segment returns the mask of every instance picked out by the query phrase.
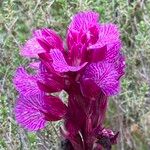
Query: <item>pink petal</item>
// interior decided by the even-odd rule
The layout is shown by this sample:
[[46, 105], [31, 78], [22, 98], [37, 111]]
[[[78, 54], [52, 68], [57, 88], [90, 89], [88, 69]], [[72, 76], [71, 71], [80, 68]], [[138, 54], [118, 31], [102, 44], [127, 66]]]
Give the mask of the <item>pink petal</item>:
[[39, 37], [38, 39], [37, 37], [37, 40], [39, 44], [45, 51], [45, 52], [49, 52], [52, 47], [50, 45], [48, 41], [44, 38]]
[[45, 127], [47, 121], [55, 121], [60, 119], [65, 115], [67, 107], [61, 102], [61, 100], [55, 97], [51, 96], [44, 96], [44, 94], [40, 93], [42, 94], [37, 94], [33, 96], [25, 96], [21, 95], [17, 101], [15, 109], [15, 113], [16, 119], [20, 125], [21, 125], [25, 128], [31, 131], [35, 131], [41, 129]]
[[119, 39], [120, 34], [118, 28], [115, 24], [102, 24], [101, 26], [100, 24], [99, 33], [99, 37], [98, 44], [103, 46], [107, 44], [113, 43], [118, 41]]
[[90, 79], [97, 84], [104, 93], [109, 96], [109, 95], [113, 95], [118, 93], [119, 89], [118, 73], [115, 69], [113, 65], [113, 64], [105, 62], [101, 62], [97, 63], [93, 63], [88, 66], [85, 72], [85, 75], [83, 76], [83, 80]]
[[83, 95], [89, 99], [94, 100], [96, 100], [99, 96], [101, 92], [100, 87], [99, 89], [99, 85], [98, 87], [97, 84], [90, 79], [89, 78], [85, 78], [87, 79], [83, 80], [80, 82], [81, 86], [81, 91]]
[[89, 40], [90, 44], [95, 44], [99, 38], [99, 25], [99, 24], [92, 27], [89, 29], [90, 33], [90, 42]]
[[62, 80], [62, 76], [61, 73], [55, 71], [52, 64], [52, 59], [50, 55], [50, 53], [42, 53], [40, 54], [39, 55], [39, 56], [41, 60], [42, 64], [41, 62], [40, 69], [41, 73], [48, 74], [50, 74], [48, 75], [52, 77], [51, 78], [59, 82], [63, 81]]
[[116, 60], [118, 57], [120, 52], [121, 46], [121, 42], [120, 41], [106, 45], [102, 47], [98, 45], [93, 45], [88, 48], [95, 53], [93, 53], [94, 55], [94, 57], [97, 57], [93, 59], [93, 62], [97, 62], [95, 61], [94, 60], [94, 59], [98, 61], [99, 59], [99, 61], [102, 60], [107, 60], [108, 62], [112, 62], [116, 61]]
[[85, 31], [97, 23], [99, 18], [99, 14], [95, 12], [91, 11], [87, 11], [85, 12], [80, 12], [78, 13], [74, 16], [72, 21], [69, 27], [70, 29], [74, 29], [79, 31], [80, 30], [85, 30]]
[[59, 48], [57, 49], [63, 50], [63, 42], [60, 36], [54, 31], [50, 29], [46, 28], [42, 28], [42, 29], [37, 30], [34, 32], [34, 36], [36, 37], [38, 41], [41, 46], [42, 47], [47, 51], [48, 51], [52, 48]]
[[29, 95], [33, 95], [39, 92], [40, 92], [40, 88], [39, 90], [37, 83], [37, 78], [34, 76], [29, 75], [25, 70], [23, 67], [19, 67], [16, 72], [14, 77], [13, 82], [15, 86], [15, 87], [19, 93], [25, 96]]
[[75, 72], [80, 70], [88, 63], [86, 62], [80, 66], [69, 66], [66, 61], [61, 51], [57, 49], [52, 49], [50, 52], [51, 57], [53, 61], [53, 64], [52, 64], [55, 70], [59, 72], [66, 72], [70, 71]]
[[84, 12], [80, 12], [74, 16], [72, 21], [69, 27], [67, 35], [67, 45], [69, 50], [70, 58], [73, 63], [72, 64], [76, 66], [76, 64], [80, 63], [85, 62], [83, 57], [85, 56], [86, 58], [85, 54], [84, 54], [87, 49], [87, 47], [91, 44], [95, 44], [98, 39], [99, 32], [98, 31], [98, 25], [99, 14], [92, 11], [86, 11]]
[[65, 84], [65, 80], [61, 73], [55, 71], [52, 65], [51, 58], [49, 53], [41, 53], [39, 56], [42, 62], [40, 65], [40, 77], [38, 79], [38, 85], [41, 90], [46, 92], [50, 92], [49, 93], [61, 91], [63, 89], [64, 89]]
[[86, 62], [86, 57], [87, 59], [86, 54], [86, 50], [87, 52], [86, 46], [80, 43], [81, 44], [75, 44], [75, 42], [73, 46], [72, 44], [72, 48], [70, 50], [68, 56], [69, 54], [68, 58], [69, 56], [72, 67], [73, 66], [79, 66], [82, 62]]
[[46, 117], [47, 120], [50, 121], [55, 121], [59, 120], [64, 117], [67, 111], [67, 107], [66, 106], [59, 98], [49, 95], [50, 96], [45, 96], [44, 99], [44, 104], [43, 109], [47, 110]]
[[[45, 92], [51, 93], [55, 92], [59, 92], [59, 91], [63, 90], [64, 86], [65, 85], [61, 83], [63, 83], [63, 79], [61, 79], [60, 83], [59, 80], [57, 77], [56, 76], [56, 81], [55, 78], [52, 76], [55, 76], [47, 73], [41, 73], [40, 76], [39, 80], [38, 78], [39, 81], [37, 82], [40, 89]], [[57, 80], [58, 79], [58, 82]]]
[[118, 55], [120, 52], [121, 46], [121, 42], [119, 38], [120, 35], [118, 29], [116, 25], [112, 24], [104, 24], [99, 27], [99, 37], [98, 41], [94, 44], [89, 46], [89, 49], [99, 49], [105, 46], [107, 47], [107, 52], [105, 58], [105, 59], [114, 61], [118, 56]]
[[43, 29], [35, 30], [33, 33], [33, 34], [32, 38], [28, 40], [22, 48], [20, 53], [22, 56], [29, 57], [29, 58], [32, 57], [38, 57], [38, 54], [44, 52], [48, 51], [48, 53], [51, 48], [57, 48], [61, 50], [63, 50], [63, 44], [62, 39], [58, 36], [56, 32], [50, 29], [46, 28], [41, 28]]
[[20, 54], [21, 55], [26, 57], [30, 57], [28, 58], [33, 57], [38, 57], [38, 53], [40, 53], [45, 52], [43, 48], [41, 47], [36, 39], [37, 38], [32, 37], [34, 38], [29, 39], [22, 48]]
[[107, 47], [105, 46], [97, 49], [95, 49], [89, 50], [90, 54], [90, 61], [93, 62], [97, 62], [101, 61], [105, 59], [107, 55]]
[[15, 109], [15, 116], [18, 123], [22, 126], [30, 131], [34, 131], [44, 128], [46, 123], [45, 116], [41, 111], [40, 113], [40, 106], [41, 108], [39, 101], [39, 99], [41, 99], [40, 95], [37, 95], [33, 97], [28, 97], [20, 96], [18, 100], [17, 101]]
[[78, 13], [74, 16], [72, 21], [69, 26], [67, 34], [67, 43], [69, 50], [71, 49], [74, 44], [74, 43], [79, 44], [83, 44], [95, 43], [97, 41], [98, 37], [97, 27], [98, 25], [99, 14], [92, 11], [85, 11], [87, 12], [82, 12]]
[[120, 52], [121, 46], [121, 42], [120, 41], [115, 43], [110, 44], [107, 46], [107, 50], [105, 58], [107, 60], [110, 62], [112, 62], [116, 61], [116, 60], [118, 57]]

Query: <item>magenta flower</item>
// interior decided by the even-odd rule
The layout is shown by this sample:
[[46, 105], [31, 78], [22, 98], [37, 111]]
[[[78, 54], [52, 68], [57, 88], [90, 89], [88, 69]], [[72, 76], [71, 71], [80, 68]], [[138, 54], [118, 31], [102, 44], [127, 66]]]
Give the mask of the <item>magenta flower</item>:
[[[68, 141], [67, 144], [68, 149], [73, 150], [101, 150], [102, 148], [111, 149], [111, 145], [116, 143], [118, 134], [114, 134], [111, 130], [103, 128], [103, 124], [109, 96], [116, 95], [120, 90], [120, 78], [124, 73], [125, 64], [124, 57], [121, 52], [121, 42], [119, 38], [120, 35], [117, 26], [113, 24], [99, 24], [99, 14], [91, 11], [77, 13], [68, 27], [66, 42], [68, 48], [64, 48], [63, 41], [52, 29], [44, 28], [34, 31], [32, 38], [28, 40], [21, 50], [21, 55], [30, 58], [35, 58], [39, 61], [30, 64], [29, 67], [34, 69], [35, 74], [29, 75], [22, 66], [18, 68], [14, 77], [14, 85], [19, 93], [19, 97], [16, 103], [15, 112], [16, 119], [19, 124], [28, 130], [35, 131], [44, 128], [48, 121], [56, 121], [64, 118], [64, 125], [61, 129], [61, 134], [64, 140]], [[51, 95], [52, 93], [61, 91], [64, 90], [68, 93], [68, 102], [66, 106], [63, 101], [56, 96]]]

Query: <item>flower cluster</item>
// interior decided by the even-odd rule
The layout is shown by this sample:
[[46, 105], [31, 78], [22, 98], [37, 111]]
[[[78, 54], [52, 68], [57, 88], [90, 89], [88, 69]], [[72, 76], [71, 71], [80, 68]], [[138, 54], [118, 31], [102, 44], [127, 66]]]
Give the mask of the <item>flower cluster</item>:
[[[44, 28], [34, 31], [32, 37], [26, 43], [21, 50], [21, 55], [28, 58], [34, 58], [35, 62], [33, 62], [28, 66], [34, 70], [30, 76], [23, 67], [19, 67], [16, 72], [13, 80], [15, 87], [19, 93], [19, 97], [17, 100], [15, 108], [15, 115], [18, 123], [29, 131], [35, 131], [44, 128], [47, 122], [52, 121], [57, 121], [64, 118], [64, 125], [60, 130], [63, 138], [68, 141], [69, 145], [67, 149], [74, 150], [101, 150], [102, 148], [111, 149], [111, 145], [116, 143], [118, 133], [114, 134], [111, 130], [103, 127], [103, 123], [105, 116], [106, 108], [107, 110], [108, 97], [117, 94], [120, 89], [120, 78], [124, 73], [125, 62], [124, 57], [121, 52], [121, 41], [119, 37], [120, 35], [117, 26], [113, 24], [103, 24], [99, 23], [99, 14], [92, 11], [88, 11], [86, 12], [80, 12], [74, 16], [67, 30], [66, 44], [65, 46], [60, 36], [56, 34], [56, 32], [48, 28]], [[66, 105], [59, 97], [53, 95], [53, 93], [62, 91], [62, 90], [66, 91], [68, 95], [68, 101]]]

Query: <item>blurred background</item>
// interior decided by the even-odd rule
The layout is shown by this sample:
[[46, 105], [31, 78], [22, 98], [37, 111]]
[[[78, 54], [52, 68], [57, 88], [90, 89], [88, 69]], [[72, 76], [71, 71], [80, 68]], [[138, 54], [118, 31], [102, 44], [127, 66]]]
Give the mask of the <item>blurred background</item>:
[[[122, 81], [122, 90], [119, 95], [110, 99], [109, 108], [105, 124], [106, 127], [110, 127], [115, 131], [119, 131], [120, 133], [118, 145], [113, 148], [115, 150], [150, 150], [150, 72], [150, 1], [146, 0], [0, 0], [0, 150], [53, 150], [58, 149], [57, 146], [60, 140], [59, 137], [59, 127], [61, 122], [50, 123], [47, 128], [36, 133], [28, 133], [17, 125], [14, 118], [13, 109], [17, 93], [13, 87], [12, 80], [13, 75], [16, 68], [21, 65], [27, 66], [29, 60], [22, 58], [19, 54], [19, 50], [21, 46], [30, 36], [33, 29], [44, 27], [49, 27], [55, 29], [65, 40], [66, 30], [68, 25], [74, 13], [85, 10], [93, 10], [100, 13], [101, 22], [112, 22], [118, 25], [121, 31], [121, 36], [123, 43], [123, 47], [122, 49], [126, 57], [126, 65], [127, 63], [126, 74]], [[59, 95], [63, 98], [63, 92]]]

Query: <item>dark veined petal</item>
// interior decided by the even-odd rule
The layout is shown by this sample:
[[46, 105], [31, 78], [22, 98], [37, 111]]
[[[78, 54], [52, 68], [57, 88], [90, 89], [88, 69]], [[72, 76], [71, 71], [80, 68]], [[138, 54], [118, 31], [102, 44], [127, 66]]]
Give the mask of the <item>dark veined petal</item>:
[[99, 37], [98, 41], [94, 44], [89, 46], [89, 49], [94, 50], [94, 49], [96, 50], [100, 49], [105, 46], [107, 47], [107, 51], [106, 53], [105, 60], [114, 61], [118, 56], [120, 52], [121, 46], [121, 42], [119, 38], [119, 34], [120, 36], [118, 29], [116, 25], [112, 24], [103, 24], [105, 25], [100, 25], [99, 30]]
[[74, 16], [72, 21], [69, 27], [69, 29], [72, 29], [80, 31], [81, 30], [87, 31], [88, 29], [97, 23], [99, 18], [99, 14], [95, 12], [91, 11], [87, 11], [85, 12], [80, 12], [78, 13]]
[[43, 78], [42, 80], [43, 82], [43, 79], [49, 79], [48, 80], [44, 82], [46, 82], [50, 79], [51, 80], [52, 79], [58, 82], [59, 84], [60, 82], [63, 86], [64, 82], [64, 78], [62, 74], [58, 72], [55, 71], [52, 65], [52, 62], [51, 62], [47, 60], [43, 60], [42, 58], [42, 63], [40, 65], [40, 72], [41, 74], [39, 80], [41, 80], [41, 76]]
[[43, 29], [36, 30], [34, 33], [34, 34], [36, 37], [39, 43], [43, 49], [47, 51], [47, 52], [52, 48], [57, 48], [61, 50], [63, 50], [63, 42], [60, 36], [54, 31], [50, 29], [46, 28], [41, 28]]
[[39, 87], [42, 91], [51, 93], [55, 92], [59, 92], [60, 91], [64, 88], [64, 83], [63, 85], [64, 81], [63, 83], [63, 77], [59, 83], [59, 80], [57, 80], [58, 78], [56, 77], [56, 81], [53, 76], [55, 75], [51, 75], [45, 72], [46, 73], [41, 73], [39, 79], [38, 77], [38, 82], [37, 82]]
[[76, 42], [76, 44], [79, 43], [79, 37], [82, 37], [78, 35], [80, 35], [80, 33], [79, 32], [73, 29], [68, 29], [67, 38], [66, 39], [67, 45], [69, 50], [73, 48], [72, 47]]
[[107, 55], [107, 46], [102, 47], [97, 49], [90, 49], [89, 52], [90, 53], [89, 60], [94, 63], [94, 62], [98, 62], [101, 61], [105, 59]]
[[29, 75], [23, 67], [19, 67], [16, 71], [13, 81], [15, 87], [17, 91], [21, 94], [25, 96], [29, 95], [33, 95], [39, 92], [40, 92], [40, 88], [39, 90], [37, 83], [37, 78], [35, 76]]
[[25, 128], [31, 131], [35, 131], [41, 129], [45, 127], [46, 122], [44, 114], [40, 112], [40, 104], [39, 99], [41, 99], [41, 96], [39, 95], [37, 95], [33, 97], [28, 97], [20, 96], [16, 103], [15, 110], [15, 116], [18, 123]]
[[37, 83], [39, 87], [42, 91], [50, 93], [62, 91], [60, 90], [64, 89], [65, 84], [65, 80], [63, 76], [59, 73], [55, 71], [52, 65], [51, 58], [49, 53], [41, 53], [39, 56], [42, 62], [41, 61], [40, 67], [40, 71]]
[[44, 128], [48, 120], [49, 121], [55, 121], [59, 120], [65, 115], [67, 107], [66, 109], [66, 107], [59, 98], [58, 98], [51, 96], [44, 96], [44, 93], [39, 93], [33, 96], [26, 96], [20, 95], [20, 96], [16, 103], [15, 112], [16, 119], [19, 124], [25, 128], [30, 131], [35, 131]]
[[83, 80], [90, 79], [97, 84], [104, 93], [109, 96], [109, 95], [113, 95], [118, 93], [119, 89], [118, 73], [115, 69], [113, 64], [106, 62], [100, 62], [98, 63], [93, 63], [88, 66], [83, 77]]
[[117, 57], [118, 58], [120, 52], [121, 46], [122, 46], [120, 41], [118, 41], [118, 42], [110, 44], [107, 46], [107, 50], [106, 54], [105, 59], [106, 60], [109, 62], [113, 62], [116, 61]]
[[100, 24], [99, 33], [99, 40], [96, 42], [100, 45], [103, 46], [107, 44], [117, 42], [119, 39], [120, 34], [118, 28], [115, 24], [102, 24], [101, 26]]
[[40, 38], [36, 38], [36, 39], [39, 44], [44, 50], [44, 52], [49, 52], [52, 47], [50, 46], [48, 41], [46, 39], [39, 37]]
[[59, 35], [54, 31], [50, 29], [46, 28], [42, 28], [42, 29], [35, 30], [33, 33], [32, 38], [28, 40], [22, 48], [20, 53], [22, 56], [29, 57], [29, 58], [32, 57], [38, 57], [39, 52], [40, 53], [49, 51], [52, 48], [57, 48], [61, 50], [63, 50], [63, 43]]
[[80, 85], [81, 91], [84, 96], [92, 100], [96, 100], [100, 94], [101, 91], [98, 85], [94, 82], [93, 81], [92, 79], [87, 78], [83, 80], [81, 80]]
[[75, 72], [80, 70], [88, 63], [86, 62], [80, 66], [69, 66], [66, 61], [61, 51], [57, 49], [52, 49], [50, 52], [51, 57], [53, 61], [52, 66], [53, 64], [54, 69], [59, 72], [66, 72], [70, 71]]
[[57, 79], [59, 75], [58, 72], [55, 71], [52, 65], [52, 59], [50, 55], [50, 53], [41, 53], [40, 52], [39, 57], [41, 61], [40, 68], [40, 72], [43, 73], [47, 73], [47, 72], [52, 76], [56, 76]]
[[89, 29], [90, 37], [90, 41], [89, 41], [91, 45], [96, 43], [99, 38], [99, 25], [96, 25], [94, 26]]
[[39, 81], [37, 82], [40, 89], [42, 91], [50, 93], [57, 92], [61, 91], [63, 89], [61, 84], [58, 83], [58, 82], [51, 79], [52, 80], [43, 81]]
[[61, 119], [62, 118], [63, 118], [67, 111], [67, 106], [57, 97], [49, 95], [50, 96], [44, 96], [44, 106], [42, 106], [44, 111], [45, 109], [46, 111], [45, 116], [46, 116], [45, 118], [49, 121], [56, 121]]
[[87, 59], [86, 54], [87, 48], [86, 50], [86, 45], [84, 45], [80, 43], [81, 44], [74, 44], [70, 50], [68, 56], [69, 54], [70, 61], [72, 66], [81, 66], [79, 65], [83, 63], [86, 62]]
[[91, 51], [91, 57], [92, 55], [91, 60], [93, 62], [97, 62], [103, 60], [107, 60], [109, 62], [115, 62], [117, 59], [119, 55], [121, 47], [121, 43], [119, 40], [118, 42], [106, 45], [102, 47], [98, 45], [93, 45], [89, 47], [90, 53]]
[[94, 44], [95, 44], [98, 39], [99, 34], [98, 30], [99, 32], [98, 24], [99, 14], [92, 11], [88, 11], [84, 12], [80, 12], [74, 16], [72, 21], [68, 29], [67, 36], [67, 47], [68, 45], [70, 59], [72, 63], [72, 65], [79, 66], [77, 65], [81, 64], [87, 60], [85, 54], [89, 45]]
[[46, 70], [50, 70], [48, 71], [55, 73], [55, 71], [52, 66], [52, 61], [51, 57], [49, 53], [41, 53], [39, 54], [38, 54], [41, 61], [40, 70], [43, 70], [45, 72]]
[[35, 37], [34, 37], [30, 39], [29, 39], [22, 48], [20, 52], [20, 56], [21, 55], [25, 57], [30, 57], [28, 58], [33, 57], [38, 57], [38, 53], [46, 52], [44, 50], [39, 44]]
[[75, 15], [72, 20], [72, 21], [69, 26], [67, 34], [67, 41], [68, 49], [71, 50], [73, 45], [76, 43], [77, 44], [86, 44], [92, 43], [94, 44], [98, 39], [98, 32], [97, 28], [98, 24], [99, 14], [91, 11], [88, 11], [84, 12], [80, 12]]

